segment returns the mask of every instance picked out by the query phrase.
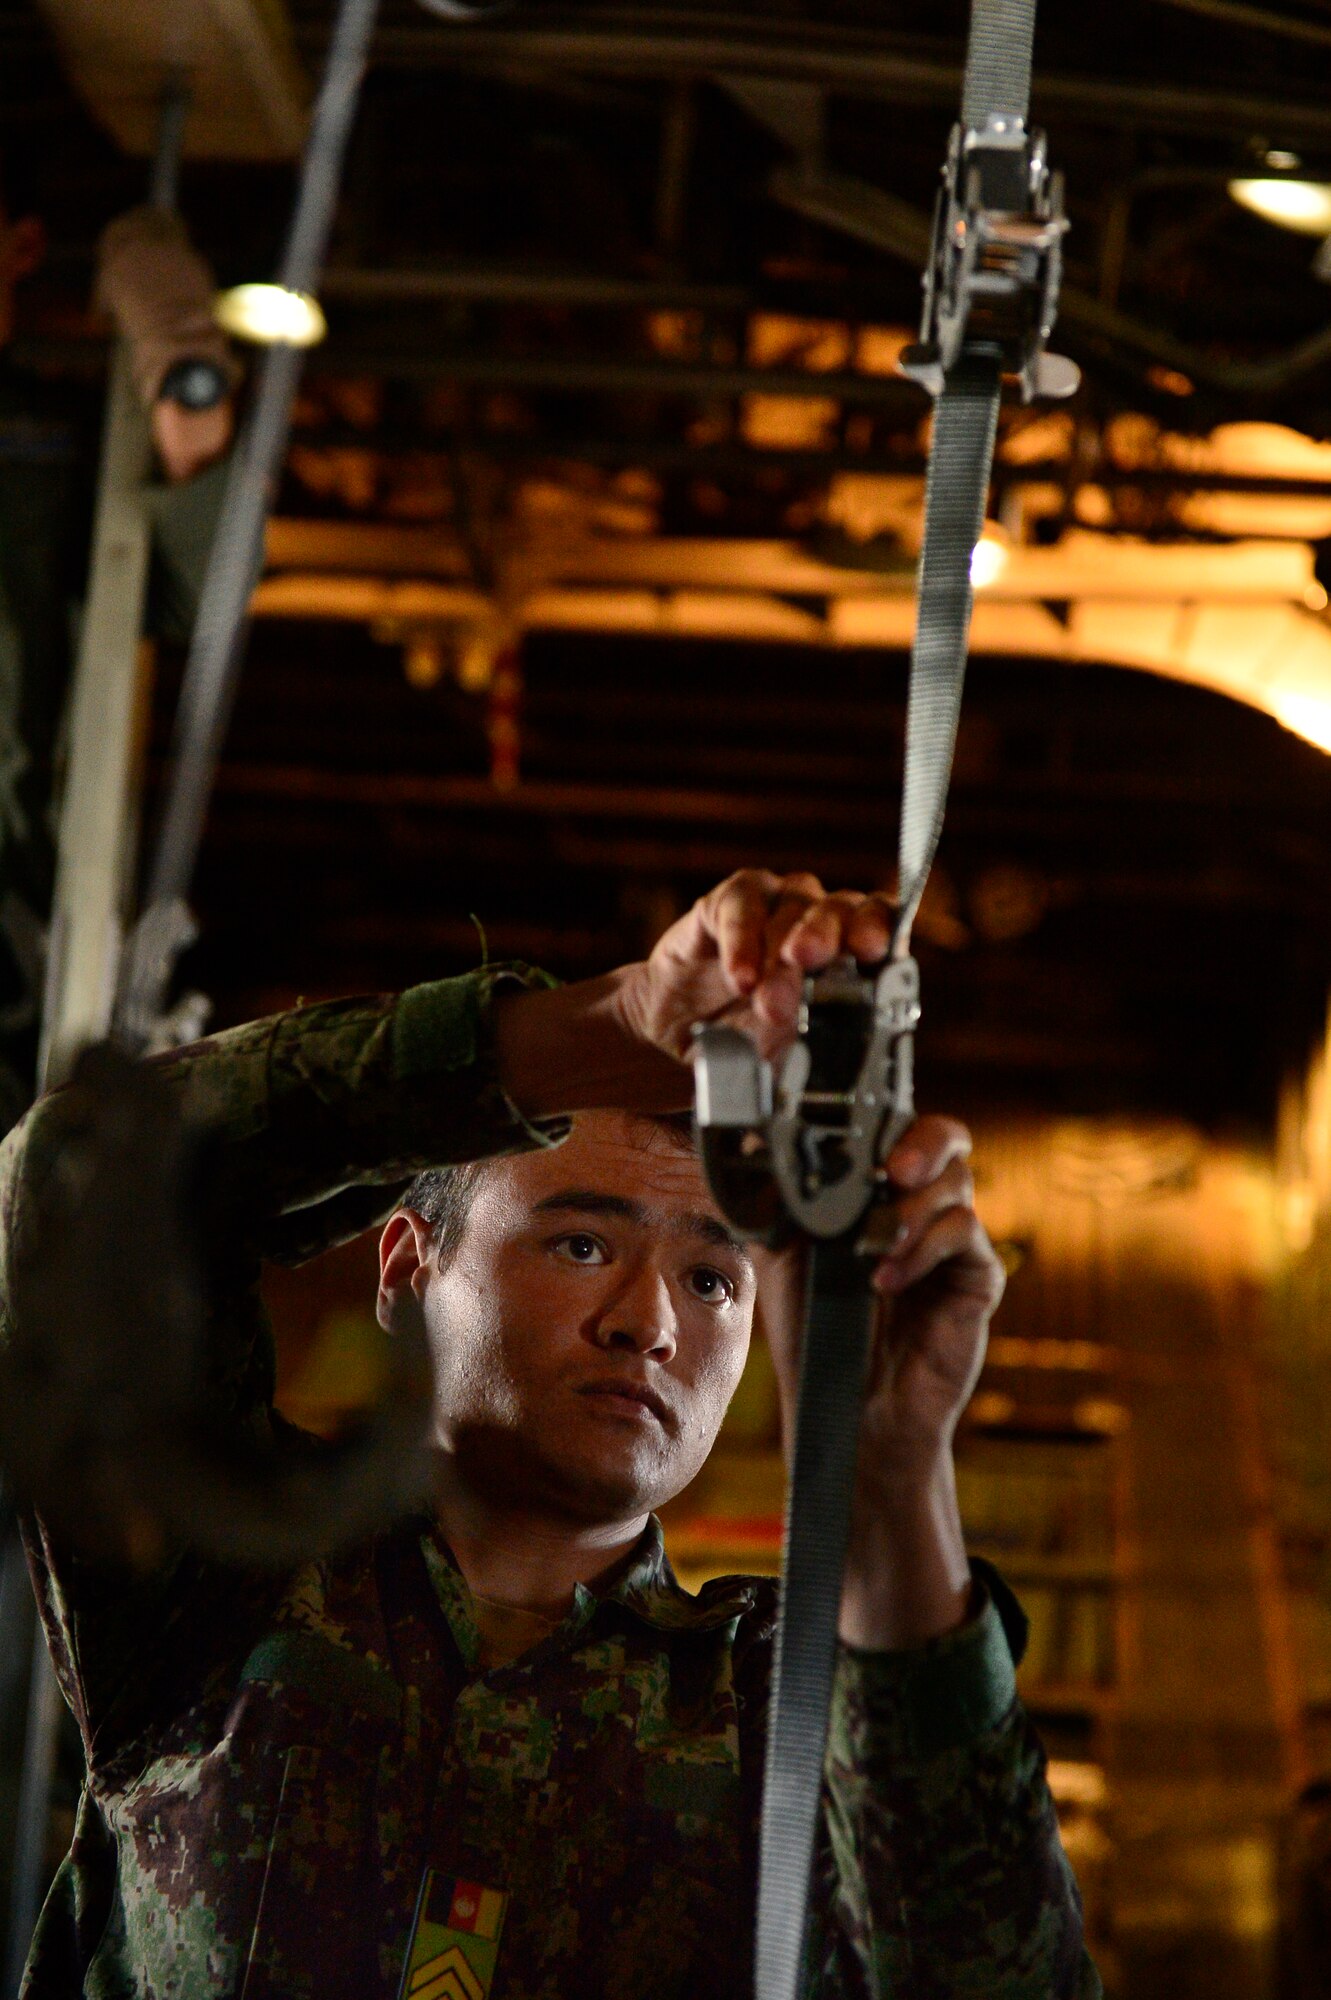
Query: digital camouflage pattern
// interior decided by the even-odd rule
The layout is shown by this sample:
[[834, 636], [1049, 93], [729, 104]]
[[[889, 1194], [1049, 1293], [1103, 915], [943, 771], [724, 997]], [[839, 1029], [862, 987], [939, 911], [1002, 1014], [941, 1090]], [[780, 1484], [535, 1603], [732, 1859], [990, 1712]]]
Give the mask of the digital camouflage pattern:
[[[467, 1586], [430, 1523], [422, 1519], [284, 1578], [220, 1569], [187, 1554], [142, 1581], [73, 1559], [32, 1524], [33, 1573], [59, 1679], [83, 1734], [89, 1773], [74, 1840], [38, 1927], [24, 1999], [243, 2000], [449, 2000], [735, 2000], [750, 1990], [755, 1864], [776, 1589], [766, 1579], [725, 1578], [691, 1597], [673, 1580], [655, 1522], [608, 1591], [580, 1591], [566, 1621], [517, 1661], [487, 1671]], [[1011, 1644], [1021, 1617], [992, 1576], [967, 1627], [912, 1653], [840, 1652], [807, 1992], [847, 2000], [1094, 2000], [1101, 1987], [1083, 1947], [1079, 1899], [1059, 1841], [1040, 1748], [1015, 1694]], [[220, 1129], [234, 1174], [209, 1219], [213, 1393], [238, 1422], [268, 1423], [272, 1348], [255, 1289], [261, 1256], [302, 1257], [369, 1224], [420, 1167], [539, 1143], [499, 1090], [484, 1031], [495, 969], [386, 1000], [329, 1003], [215, 1037], [164, 1061], [194, 1110]], [[24, 1227], [25, 1203], [59, 1152], [62, 1108], [48, 1098], [0, 1150], [0, 1247], [7, 1258]]]

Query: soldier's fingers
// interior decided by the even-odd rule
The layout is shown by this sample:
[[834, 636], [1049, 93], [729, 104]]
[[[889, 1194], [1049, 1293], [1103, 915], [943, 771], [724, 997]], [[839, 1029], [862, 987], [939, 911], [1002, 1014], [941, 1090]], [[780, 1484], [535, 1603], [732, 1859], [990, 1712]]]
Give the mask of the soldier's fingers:
[[824, 891], [816, 876], [808, 873], [797, 873], [783, 878], [772, 896], [764, 934], [764, 974], [771, 974], [778, 965], [786, 938], [803, 917], [811, 905], [823, 898]]
[[955, 1300], [963, 1300], [991, 1313], [1001, 1298], [1005, 1282], [1003, 1267], [973, 1209], [952, 1206], [934, 1217], [918, 1240], [904, 1251], [884, 1258], [876, 1268], [873, 1281], [880, 1290], [897, 1295], [937, 1273], [946, 1273], [946, 1292]]
[[895, 913], [892, 903], [885, 895], [877, 893], [865, 897], [851, 915], [845, 933], [846, 948], [862, 965], [877, 964], [887, 953], [891, 942]]
[[778, 960], [775, 967], [766, 974], [752, 996], [753, 1012], [780, 1041], [795, 1034], [803, 989], [803, 973], [796, 968]]
[[890, 1153], [885, 1163], [890, 1178], [901, 1188], [920, 1187], [937, 1178], [954, 1159], [969, 1160], [973, 1145], [971, 1134], [962, 1121], [935, 1114], [925, 1114], [915, 1120]]
[[781, 952], [782, 961], [806, 973], [819, 970], [847, 951], [847, 933], [849, 925], [866, 899], [861, 892], [842, 891], [810, 904], [786, 937]]
[[904, 1257], [920, 1241], [936, 1217], [950, 1209], [970, 1210], [973, 1206], [974, 1185], [969, 1166], [963, 1157], [950, 1158], [940, 1172], [919, 1188], [903, 1192], [894, 1204], [891, 1213], [895, 1225], [890, 1238], [890, 1253], [896, 1257]]
[[702, 907], [705, 922], [715, 940], [723, 971], [736, 993], [750, 993], [762, 976], [764, 957], [764, 933], [773, 897], [780, 889], [780, 878], [767, 870], [746, 870], [735, 873], [704, 899]]

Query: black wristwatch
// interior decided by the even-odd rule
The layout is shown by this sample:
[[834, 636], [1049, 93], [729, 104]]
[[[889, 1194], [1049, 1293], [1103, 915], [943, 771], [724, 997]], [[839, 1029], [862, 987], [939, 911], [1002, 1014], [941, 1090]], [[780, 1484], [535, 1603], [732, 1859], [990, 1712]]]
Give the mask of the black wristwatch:
[[216, 361], [201, 357], [186, 357], [174, 363], [163, 379], [158, 392], [158, 400], [174, 401], [188, 411], [201, 412], [214, 408], [226, 399], [231, 387], [227, 371]]

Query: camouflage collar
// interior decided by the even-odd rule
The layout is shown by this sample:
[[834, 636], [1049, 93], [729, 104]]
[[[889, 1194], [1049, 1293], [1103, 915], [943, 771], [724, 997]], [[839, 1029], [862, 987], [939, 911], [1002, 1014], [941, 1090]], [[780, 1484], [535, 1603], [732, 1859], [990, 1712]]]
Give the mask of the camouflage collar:
[[[642, 1536], [610, 1583], [600, 1594], [578, 1584], [569, 1616], [551, 1637], [551, 1644], [571, 1640], [580, 1634], [602, 1608], [615, 1604], [660, 1631], [715, 1630], [755, 1610], [762, 1580], [730, 1576], [705, 1585], [698, 1597], [690, 1594], [677, 1582], [669, 1561], [659, 1520], [652, 1514]], [[469, 1589], [446, 1542], [432, 1525], [421, 1533], [420, 1544], [430, 1580], [466, 1666], [479, 1669], [480, 1645]]]
[[602, 1602], [620, 1604], [647, 1623], [661, 1630], [710, 1630], [723, 1625], [755, 1609], [759, 1587], [758, 1580], [745, 1577], [725, 1577], [706, 1585], [696, 1597], [678, 1583], [666, 1553], [659, 1519], [652, 1514], [637, 1547], [631, 1552], [620, 1574], [603, 1594]]

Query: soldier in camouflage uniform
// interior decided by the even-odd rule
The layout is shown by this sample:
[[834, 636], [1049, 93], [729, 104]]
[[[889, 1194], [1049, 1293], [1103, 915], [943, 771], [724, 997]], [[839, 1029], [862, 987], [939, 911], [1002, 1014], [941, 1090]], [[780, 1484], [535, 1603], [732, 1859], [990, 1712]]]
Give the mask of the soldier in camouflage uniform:
[[[58, 1675], [87, 1745], [88, 1779], [73, 1844], [43, 1912], [24, 1988], [26, 1998], [326, 2000], [734, 2000], [751, 1991], [757, 1829], [775, 1604], [770, 1580], [729, 1577], [690, 1597], [673, 1579], [651, 1509], [681, 1488], [706, 1457], [742, 1366], [760, 1276], [786, 1396], [796, 1358], [780, 1260], [759, 1271], [712, 1205], [693, 1157], [657, 1118], [688, 1098], [683, 1058], [693, 1021], [723, 1018], [747, 1028], [769, 1055], [790, 1041], [802, 972], [847, 949], [870, 961], [885, 950], [887, 913], [877, 900], [825, 898], [813, 879], [747, 874], [722, 885], [675, 926], [645, 964], [559, 991], [512, 968], [424, 985], [397, 998], [324, 1003], [215, 1037], [164, 1060], [165, 1072], [221, 1136], [239, 1193], [208, 1245], [214, 1396], [239, 1424], [271, 1428], [272, 1353], [256, 1286], [263, 1256], [306, 1254], [386, 1209], [379, 1313], [390, 1330], [422, 1315], [436, 1361], [437, 1508], [361, 1546], [278, 1578], [219, 1567], [185, 1551], [139, 1577], [73, 1556], [32, 1524], [33, 1573]], [[806, 1990], [827, 2000], [1093, 2000], [1099, 1993], [1035, 1738], [1013, 1689], [1024, 1620], [993, 1571], [966, 1567], [949, 1444], [974, 1380], [1002, 1277], [973, 1211], [964, 1132], [947, 1120], [921, 1120], [892, 1155], [900, 1227], [878, 1281], [899, 1303], [866, 1405], [854, 1528], [846, 1575]], [[6, 1268], [73, 1115], [59, 1095], [40, 1104], [0, 1153]]]

